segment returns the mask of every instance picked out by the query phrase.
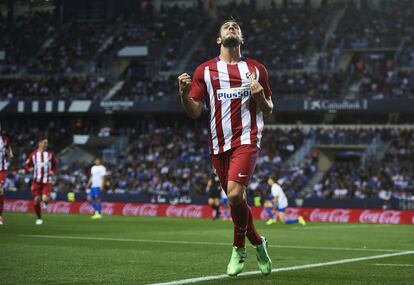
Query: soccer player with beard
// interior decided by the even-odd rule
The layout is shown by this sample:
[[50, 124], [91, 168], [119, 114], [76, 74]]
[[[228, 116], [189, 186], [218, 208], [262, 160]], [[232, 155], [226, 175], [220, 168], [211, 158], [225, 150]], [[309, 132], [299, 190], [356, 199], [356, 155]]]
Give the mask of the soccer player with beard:
[[38, 141], [38, 145], [37, 149], [32, 152], [28, 157], [25, 163], [24, 168], [25, 172], [29, 172], [33, 171], [33, 177], [31, 189], [34, 201], [34, 205], [35, 211], [37, 218], [35, 224], [38, 225], [44, 224], [43, 223], [41, 211], [41, 201], [46, 205], [48, 204], [50, 200], [49, 196], [51, 191], [53, 187], [52, 182], [52, 178], [57, 172], [57, 160], [55, 155], [52, 151], [48, 150], [48, 141], [45, 137], [40, 137]]
[[229, 200], [234, 228], [233, 248], [231, 257], [227, 267], [227, 274], [234, 277], [243, 271], [246, 256], [245, 241], [246, 237], [255, 248], [259, 270], [266, 275], [270, 273], [272, 264], [267, 251], [268, 244], [266, 239], [259, 235], [253, 223], [252, 213], [246, 201], [246, 194], [245, 190], [255, 169], [264, 124], [262, 116], [269, 116], [272, 112], [273, 108], [267, 70], [262, 64], [254, 60], [241, 56], [240, 47], [243, 43], [243, 37], [239, 24], [233, 19], [225, 21], [220, 27], [217, 42], [220, 47], [220, 55], [203, 63], [196, 68], [193, 79], [188, 73], [183, 73], [178, 77], [181, 102], [187, 114], [194, 119], [200, 117], [205, 101], [209, 112], [210, 140], [209, 144], [212, 164], [219, 178], [221, 186], [225, 190]]
[[6, 178], [8, 165], [8, 161], [6, 160], [9, 160], [13, 158], [13, 154], [9, 138], [4, 134], [0, 134], [0, 225], [3, 225], [3, 219], [2, 215], [4, 203], [4, 185]]

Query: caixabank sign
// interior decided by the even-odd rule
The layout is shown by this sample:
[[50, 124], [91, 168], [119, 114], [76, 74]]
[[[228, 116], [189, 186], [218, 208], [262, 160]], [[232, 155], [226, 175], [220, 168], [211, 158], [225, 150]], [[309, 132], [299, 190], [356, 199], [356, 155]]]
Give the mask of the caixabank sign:
[[368, 110], [368, 100], [304, 100], [304, 110], [311, 111], [364, 111]]

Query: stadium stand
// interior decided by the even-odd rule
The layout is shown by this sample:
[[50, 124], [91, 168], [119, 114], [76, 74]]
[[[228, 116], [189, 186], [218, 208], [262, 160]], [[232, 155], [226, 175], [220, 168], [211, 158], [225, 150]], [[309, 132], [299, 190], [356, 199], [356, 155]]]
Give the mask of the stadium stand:
[[8, 99], [8, 100], [29, 98], [34, 99], [50, 99], [54, 98], [59, 99], [101, 99], [109, 89], [110, 85], [105, 77], [88, 76], [84, 77], [75, 76], [59, 77], [41, 76], [43, 77], [30, 77], [21, 78], [17, 77], [5, 79], [0, 79], [0, 99]]
[[[240, 19], [243, 32], [246, 36], [244, 50], [244, 56], [255, 58], [262, 62], [266, 62], [269, 69], [302, 69], [305, 65], [306, 56], [313, 50], [321, 49], [324, 38], [324, 33], [327, 23], [324, 21], [329, 18], [327, 14], [335, 8], [326, 8], [314, 9], [304, 6], [282, 7], [271, 6], [271, 9], [265, 7], [256, 9], [244, 2], [240, 2], [237, 6], [233, 3], [227, 5], [220, 6], [218, 10], [217, 20], [212, 25], [212, 27], [218, 27], [222, 21], [228, 17], [227, 11], [232, 10], [232, 16], [236, 19]], [[203, 44], [197, 49], [192, 59], [191, 67], [194, 68], [197, 63], [202, 59], [208, 59], [216, 55], [216, 48], [214, 44], [216, 37], [215, 29], [211, 29], [206, 34], [203, 40]], [[249, 19], [248, 21], [242, 19]]]
[[356, 160], [340, 161], [333, 164], [321, 182], [314, 187], [315, 195], [327, 198], [338, 199], [354, 198], [362, 199], [375, 197], [383, 199], [388, 196], [389, 198], [413, 200], [414, 196], [413, 163], [412, 165], [413, 147], [412, 140], [414, 133], [411, 131], [398, 131], [390, 130], [381, 134], [382, 139], [386, 139], [389, 146], [384, 153], [382, 158], [377, 155], [369, 157], [365, 163]]
[[361, 7], [357, 7], [354, 2], [349, 2], [344, 16], [339, 24], [339, 28], [337, 33], [339, 37], [345, 39], [345, 47], [358, 48], [381, 48], [398, 47], [404, 37], [411, 34], [413, 30], [412, 15], [412, 2], [408, 0], [406, 1], [386, 1], [382, 7], [373, 7], [367, 6]]
[[[306, 197], [309, 193], [302, 192], [318, 170], [318, 154], [314, 155], [315, 148], [312, 148], [298, 165], [287, 161], [304, 145], [305, 140], [314, 137], [316, 145], [321, 149], [334, 145], [340, 145], [342, 149], [370, 145], [375, 138], [380, 138], [383, 143], [389, 146], [379, 162], [375, 156], [368, 157], [365, 163], [361, 164], [361, 154], [351, 153], [346, 162], [338, 155], [338, 162], [334, 162], [320, 182], [314, 185], [314, 196], [336, 199], [352, 198], [377, 197], [381, 190], [391, 191], [396, 199], [411, 198], [414, 182], [412, 174], [412, 131], [397, 132], [392, 129], [385, 130], [377, 129], [370, 130], [360, 129], [329, 129], [317, 128], [310, 131], [295, 128], [287, 129], [266, 129], [253, 183], [249, 186], [249, 194], [253, 196], [259, 194], [264, 196], [267, 190], [266, 179], [268, 175], [275, 174], [286, 191], [290, 198]], [[137, 133], [130, 130], [125, 131], [131, 134], [128, 146], [124, 153], [118, 153], [117, 163], [106, 163], [110, 173], [107, 185], [107, 193], [134, 194], [144, 193], [150, 195], [154, 201], [172, 200], [187, 201], [190, 196], [204, 195], [206, 185], [211, 169], [210, 165], [202, 162], [208, 159], [209, 155], [205, 148], [207, 133], [207, 129], [197, 129], [162, 127], [149, 132]], [[84, 191], [91, 162], [73, 162], [66, 164], [61, 161], [59, 174], [57, 178], [55, 190], [62, 193], [73, 192], [80, 193]], [[36, 128], [31, 128], [31, 132], [25, 131], [20, 134], [14, 134], [18, 141], [15, 150], [17, 159], [15, 165], [22, 164], [26, 153], [34, 147], [35, 135], [40, 131]], [[13, 171], [14, 175], [9, 176], [6, 189], [15, 190], [28, 182], [29, 177]], [[53, 135], [52, 147], [67, 139], [68, 134], [64, 128], [51, 125], [46, 130]]]

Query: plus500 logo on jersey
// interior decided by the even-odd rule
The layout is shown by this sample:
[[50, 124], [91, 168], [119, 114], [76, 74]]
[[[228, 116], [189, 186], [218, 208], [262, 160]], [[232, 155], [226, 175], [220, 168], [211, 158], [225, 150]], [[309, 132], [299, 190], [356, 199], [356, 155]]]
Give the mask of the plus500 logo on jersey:
[[218, 89], [217, 92], [217, 96], [218, 100], [233, 99], [241, 99], [249, 97], [251, 94], [251, 89], [248, 87], [241, 87], [239, 88]]

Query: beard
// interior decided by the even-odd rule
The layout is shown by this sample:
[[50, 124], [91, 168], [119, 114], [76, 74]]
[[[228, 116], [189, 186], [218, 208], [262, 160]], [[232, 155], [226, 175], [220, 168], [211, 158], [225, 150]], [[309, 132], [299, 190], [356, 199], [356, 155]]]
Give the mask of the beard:
[[242, 39], [240, 37], [234, 36], [230, 36], [225, 38], [222, 40], [222, 45], [227, 48], [240, 46], [242, 43]]

